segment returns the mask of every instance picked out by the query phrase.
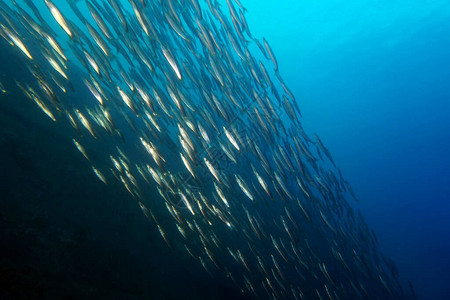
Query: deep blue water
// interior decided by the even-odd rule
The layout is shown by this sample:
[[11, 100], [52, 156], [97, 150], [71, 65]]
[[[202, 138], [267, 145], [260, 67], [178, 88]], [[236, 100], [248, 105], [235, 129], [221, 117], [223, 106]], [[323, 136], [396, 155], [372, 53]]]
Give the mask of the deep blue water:
[[450, 265], [450, 125], [450, 22], [450, 4], [446, 1], [345, 1], [320, 1], [290, 1], [276, 2], [245, 1], [249, 12], [247, 17], [255, 35], [263, 35], [269, 41], [277, 56], [283, 76], [296, 95], [303, 111], [305, 128], [318, 133], [331, 152], [361, 201], [359, 205], [371, 227], [377, 232], [382, 250], [396, 261], [402, 276], [411, 280], [421, 299], [449, 299]]

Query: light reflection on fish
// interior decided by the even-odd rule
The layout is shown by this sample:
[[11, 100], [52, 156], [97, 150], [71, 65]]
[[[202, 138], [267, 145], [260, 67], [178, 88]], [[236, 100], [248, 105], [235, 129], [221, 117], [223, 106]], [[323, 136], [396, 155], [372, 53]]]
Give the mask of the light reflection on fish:
[[[219, 272], [231, 279], [240, 290], [259, 299], [398, 299], [410, 297], [400, 284], [395, 265], [380, 254], [375, 236], [360, 213], [356, 213], [347, 200], [355, 194], [336, 166], [331, 154], [316, 134], [312, 140], [302, 127], [300, 110], [293, 93], [283, 81], [276, 57], [267, 40], [253, 37], [245, 17], [246, 10], [239, 0], [214, 1], [210, 0], [156, 1], [81, 0], [64, 3], [44, 0], [40, 7], [29, 0], [16, 0], [12, 4], [0, 3], [0, 34], [20, 55], [36, 82], [22, 82], [21, 78], [14, 79], [21, 91], [53, 121], [70, 125], [74, 145], [89, 162], [95, 176], [109, 186], [114, 179], [129, 193], [169, 247], [194, 259], [213, 277]], [[83, 145], [95, 153], [95, 143], [114, 145], [103, 154], [107, 165], [90, 159]], [[81, 76], [83, 84], [75, 89], [72, 85], [73, 76]], [[9, 87], [0, 84], [0, 91], [5, 93]], [[49, 13], [53, 19], [45, 20], [42, 16]], [[77, 95], [75, 100], [68, 100], [71, 94]], [[74, 68], [83, 70], [75, 75]]]

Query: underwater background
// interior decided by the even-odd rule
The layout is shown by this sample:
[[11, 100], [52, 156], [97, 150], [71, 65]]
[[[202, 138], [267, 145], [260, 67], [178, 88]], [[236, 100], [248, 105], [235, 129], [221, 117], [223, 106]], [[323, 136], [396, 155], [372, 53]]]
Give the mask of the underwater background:
[[[368, 224], [377, 234], [380, 251], [395, 261], [403, 282], [411, 281], [419, 299], [450, 299], [450, 235], [450, 123], [449, 119], [450, 105], [450, 5], [445, 0], [422, 3], [418, 1], [353, 1], [344, 3], [328, 1], [240, 1], [247, 8], [246, 17], [253, 34], [267, 39], [277, 57], [280, 72], [295, 96], [303, 115], [302, 123], [308, 133], [317, 133], [332, 154], [335, 162], [351, 185], [359, 201], [355, 206], [360, 208]], [[211, 276], [196, 262], [187, 257], [175, 255], [164, 242], [154, 224], [148, 220], [124, 188], [116, 184], [105, 185], [95, 177], [89, 164], [73, 145], [69, 124], [54, 124], [14, 87], [14, 80], [31, 80], [19, 51], [0, 38], [0, 82], [10, 89], [0, 95], [0, 165], [1, 169], [0, 222], [0, 299], [62, 298], [67, 299], [248, 299], [235, 285], [219, 276]], [[110, 145], [95, 144], [91, 159], [98, 160]], [[83, 85], [73, 69], [70, 75], [75, 87]]]
[[368, 222], [378, 235], [381, 249], [395, 260], [401, 274], [412, 282], [420, 299], [450, 299], [450, 203], [450, 34], [450, 4], [446, 1], [401, 1], [246, 1], [248, 20], [255, 33], [264, 34], [271, 43], [287, 82], [297, 97], [303, 111], [305, 128], [318, 133], [333, 155], [360, 200], [359, 206]]

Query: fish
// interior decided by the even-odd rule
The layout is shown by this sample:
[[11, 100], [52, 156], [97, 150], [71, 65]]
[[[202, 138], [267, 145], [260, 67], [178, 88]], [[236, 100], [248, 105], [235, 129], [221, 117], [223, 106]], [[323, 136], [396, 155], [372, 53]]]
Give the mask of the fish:
[[94, 20], [97, 25], [104, 36], [108, 39], [112, 38], [113, 37], [112, 34], [102, 16], [98, 10], [92, 5], [90, 1], [86, 1], [86, 4], [90, 13]]
[[240, 188], [249, 199], [253, 201], [255, 199], [249, 190], [248, 186], [246, 185], [244, 181], [240, 176], [235, 174], [235, 178], [237, 183]]
[[223, 128], [224, 131], [226, 136], [230, 142], [236, 149], [238, 152], [240, 149], [239, 145], [233, 135], [224, 127]]
[[110, 51], [111, 51], [107, 43], [106, 42], [95, 29], [96, 28], [92, 27], [89, 23], [86, 23], [86, 26], [89, 33], [92, 37], [95, 43], [102, 51], [106, 56], [110, 56]]
[[105, 177], [98, 169], [93, 166], [92, 167], [92, 168], [96, 176], [105, 184], [107, 184], [107, 181]]
[[44, 0], [46, 5], [48, 8], [50, 12], [56, 21], [70, 38], [72, 38], [73, 34], [69, 26], [69, 25], [63, 15], [60, 11], [54, 4], [52, 1], [48, 0]]
[[75, 109], [75, 114], [78, 118], [79, 120], [82, 124], [89, 132], [93, 137], [97, 139], [97, 137], [93, 129], [93, 128], [87, 118], [81, 113], [79, 109]]
[[223, 202], [228, 209], [230, 206], [228, 201], [225, 196], [223, 192], [218, 185], [214, 182], [214, 186], [216, 191], [220, 198]]
[[184, 164], [188, 170], [191, 175], [195, 178], [196, 178], [196, 177], [193, 170], [191, 165], [185, 156], [181, 153], [180, 154], [181, 158]]
[[161, 50], [164, 56], [171, 67], [175, 73], [178, 79], [181, 80], [182, 78], [180, 70], [173, 56], [166, 48], [162, 47], [161, 46]]
[[[89, 162], [90, 160], [84, 148], [77, 140], [73, 139], [72, 140], [73, 142], [76, 147]], [[94, 171], [95, 172], [96, 168]]]
[[[267, 299], [410, 299], [415, 292], [400, 285], [401, 275], [392, 260], [385, 258], [378, 246], [376, 235], [354, 205], [348, 201], [356, 196], [334, 161], [331, 152], [316, 134], [310, 135], [302, 126], [301, 103], [283, 79], [283, 70], [266, 38], [252, 32], [243, 3], [237, 0], [217, 1], [213, 0], [153, 1], [140, 0], [118, 1], [81, 0], [64, 3], [46, 0], [43, 9], [30, 0], [0, 2], [0, 36], [20, 57], [28, 76], [12, 78], [23, 95], [34, 103], [32, 112], [59, 127], [71, 142], [88, 162], [97, 178], [108, 189], [116, 186], [126, 192], [124, 198], [134, 203], [163, 239], [153, 243], [174, 250], [167, 254], [190, 257], [215, 280], [225, 280], [248, 298]], [[3, 79], [2, 72], [0, 92], [9, 92], [8, 80]]]
[[265, 38], [263, 38], [263, 42], [265, 49], [267, 52], [275, 68], [275, 71], [278, 71], [278, 63], [276, 57], [273, 52], [269, 44]]
[[61, 47], [57, 41], [51, 36], [50, 35], [46, 35], [45, 38], [52, 48], [66, 61], [67, 61], [67, 58], [64, 53]]
[[2, 85], [4, 84], [0, 82], [0, 92], [4, 93], [8, 92], [7, 91], [4, 85]]
[[56, 60], [52, 57], [44, 54], [44, 55], [48, 62], [54, 70], [55, 70], [63, 77], [67, 80], [68, 80], [68, 76], [66, 74], [63, 69]]
[[16, 46], [25, 54], [28, 59], [33, 60], [33, 58], [29, 51], [17, 35], [12, 31], [2, 24], [0, 24], [2, 30], [6, 35], [11, 42]]
[[48, 107], [39, 97], [36, 93], [31, 93], [31, 98], [39, 107], [52, 121], [56, 122], [56, 119], [54, 115], [50, 109]]

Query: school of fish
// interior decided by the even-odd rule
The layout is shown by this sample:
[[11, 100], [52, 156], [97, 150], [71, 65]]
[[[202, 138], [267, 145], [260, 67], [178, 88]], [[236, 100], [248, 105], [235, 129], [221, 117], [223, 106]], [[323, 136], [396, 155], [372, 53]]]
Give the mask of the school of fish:
[[[190, 255], [212, 276], [223, 276], [234, 282], [244, 294], [259, 299], [411, 299], [412, 291], [403, 288], [394, 262], [380, 253], [375, 234], [367, 225], [362, 216], [348, 201], [355, 196], [317, 134], [312, 138], [302, 128], [299, 102], [283, 81], [275, 55], [266, 39], [253, 37], [245, 18], [246, 10], [238, 0], [85, 0], [75, 1], [37, 0], [0, 1], [0, 36], [22, 56], [33, 79], [32, 83], [16, 80], [17, 87], [53, 122], [71, 124], [73, 144], [92, 166], [93, 175], [107, 185], [120, 184], [127, 190], [170, 248], [178, 255]], [[89, 155], [97, 143], [111, 146], [103, 158], [94, 159]], [[82, 84], [83, 99], [72, 100], [74, 75]], [[1, 92], [8, 89], [0, 83]]]

